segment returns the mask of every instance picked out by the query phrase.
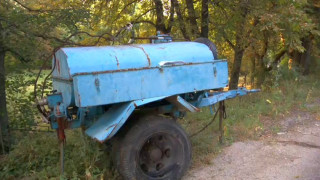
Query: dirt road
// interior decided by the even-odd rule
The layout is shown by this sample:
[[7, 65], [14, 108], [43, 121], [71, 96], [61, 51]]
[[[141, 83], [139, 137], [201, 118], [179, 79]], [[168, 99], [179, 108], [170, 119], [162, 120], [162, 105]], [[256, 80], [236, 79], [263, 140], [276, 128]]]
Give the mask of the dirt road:
[[[185, 176], [184, 180], [254, 180], [258, 179], [294, 180], [298, 179], [309, 180], [320, 180], [320, 120], [319, 113], [315, 113], [300, 111], [293, 111], [292, 113], [279, 121], [280, 131], [271, 135], [268, 133], [259, 140], [255, 141], [237, 142], [230, 146], [224, 149], [220, 155], [211, 161], [211, 165], [207, 165], [204, 167], [193, 169]], [[315, 106], [320, 109], [320, 102], [309, 106]]]

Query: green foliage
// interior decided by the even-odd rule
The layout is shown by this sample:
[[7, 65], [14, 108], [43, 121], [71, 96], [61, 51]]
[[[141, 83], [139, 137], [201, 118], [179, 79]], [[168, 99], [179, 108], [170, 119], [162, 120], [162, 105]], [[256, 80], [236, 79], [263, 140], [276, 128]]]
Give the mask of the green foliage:
[[[33, 174], [38, 171], [46, 173], [49, 177], [53, 175], [58, 173], [59, 150], [57, 145], [57, 141], [53, 134], [51, 135], [30, 134], [22, 139], [19, 143], [15, 145], [12, 152], [6, 157], [2, 160], [1, 165], [1, 175], [2, 179], [7, 179], [11, 177], [18, 177], [29, 176]], [[57, 167], [50, 168], [52, 163]]]
[[[53, 47], [54, 47], [62, 43], [57, 39], [65, 37], [79, 29], [78, 26], [85, 23], [88, 19], [90, 14], [86, 6], [79, 1], [72, 2], [58, 1], [42, 1], [40, 4], [38, 0], [27, 1], [18, 1], [23, 5], [20, 5], [11, 0], [1, 1], [0, 12], [0, 21], [2, 26], [0, 28], [1, 36], [0, 47], [5, 49], [18, 59], [25, 61], [38, 60], [48, 56], [51, 52]], [[73, 7], [77, 5], [77, 9]]]
[[[10, 126], [13, 128], [32, 129], [32, 127], [41, 121], [41, 119], [38, 114], [38, 112], [34, 104], [35, 104], [33, 90], [34, 85], [35, 81], [35, 73], [33, 72], [24, 71], [23, 73], [12, 73], [7, 76], [6, 83], [6, 90], [7, 100], [8, 114], [10, 122]], [[49, 81], [45, 89], [44, 93], [48, 94], [51, 89], [52, 83], [53, 82]], [[38, 83], [38, 86], [42, 87], [42, 81], [46, 73], [42, 74]]]
[[112, 169], [110, 158], [108, 152], [102, 152], [102, 146], [84, 136], [80, 130], [76, 130], [67, 132], [67, 142], [65, 150], [65, 172], [63, 176], [59, 176], [59, 150], [58, 141], [55, 133], [32, 133], [21, 139], [14, 147], [10, 154], [0, 160], [0, 178], [3, 179], [21, 178], [25, 177], [32, 179], [90, 179], [104, 179], [107, 177], [112, 179], [112, 176], [116, 177], [116, 175]]
[[29, 125], [33, 125], [34, 124], [35, 114], [35, 109], [33, 105], [32, 104], [33, 100], [33, 96], [29, 90], [28, 92], [28, 88], [35, 82], [32, 78], [34, 75], [30, 73], [25, 73], [23, 74], [15, 74], [8, 77], [7, 78], [6, 84], [7, 98], [8, 103], [7, 103], [9, 119], [11, 120], [10, 123], [11, 126], [25, 127]]
[[268, 76], [266, 78], [262, 87], [264, 90], [268, 90], [275, 89], [280, 87], [284, 81], [294, 81], [298, 82], [302, 81], [303, 76], [301, 76], [301, 73], [300, 73], [298, 68], [293, 66], [289, 64], [289, 57], [285, 57], [278, 66], [278, 68], [276, 68], [270, 71]]

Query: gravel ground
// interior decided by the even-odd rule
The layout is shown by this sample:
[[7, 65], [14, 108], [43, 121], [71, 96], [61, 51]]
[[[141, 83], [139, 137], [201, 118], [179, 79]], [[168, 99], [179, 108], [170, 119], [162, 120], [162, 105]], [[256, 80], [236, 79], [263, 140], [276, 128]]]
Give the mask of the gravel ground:
[[[274, 135], [264, 135], [259, 141], [253, 141], [237, 142], [224, 149], [222, 153], [212, 160], [210, 165], [190, 170], [183, 180], [206, 180], [210, 179], [215, 180], [253, 180], [260, 179], [267, 180], [271, 179], [282, 180], [294, 180], [298, 179], [309, 180], [320, 180], [320, 121], [319, 114], [301, 111], [294, 111], [289, 116], [285, 117], [279, 121], [280, 131]], [[320, 103], [315, 105], [320, 108]]]

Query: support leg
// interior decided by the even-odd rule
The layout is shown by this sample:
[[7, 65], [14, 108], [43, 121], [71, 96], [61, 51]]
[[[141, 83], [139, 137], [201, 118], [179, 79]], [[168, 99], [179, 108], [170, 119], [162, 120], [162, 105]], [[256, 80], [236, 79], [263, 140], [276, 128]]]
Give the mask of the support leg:
[[223, 144], [224, 142], [224, 131], [223, 126], [224, 106], [224, 101], [220, 101], [219, 104], [219, 129], [220, 133], [219, 140], [220, 144]]
[[64, 142], [59, 140], [60, 150], [60, 174], [63, 175], [64, 171], [64, 145], [65, 143]]
[[64, 148], [66, 141], [65, 133], [64, 129], [65, 130], [67, 126], [67, 122], [65, 117], [58, 117], [57, 119], [58, 123], [58, 127], [57, 132], [58, 138], [60, 149], [60, 172], [61, 176], [63, 175], [64, 171]]

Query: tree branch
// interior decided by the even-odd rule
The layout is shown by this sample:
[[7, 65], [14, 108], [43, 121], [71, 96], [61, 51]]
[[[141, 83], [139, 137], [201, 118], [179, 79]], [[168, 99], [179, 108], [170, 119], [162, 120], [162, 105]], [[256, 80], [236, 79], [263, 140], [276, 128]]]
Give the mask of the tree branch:
[[185, 39], [191, 40], [190, 39], [190, 38], [187, 31], [183, 17], [180, 7], [179, 2], [176, 0], [172, 0], [175, 7], [175, 10], [178, 18], [178, 22], [180, 27], [180, 29]]
[[174, 20], [174, 16], [175, 10], [174, 12], [175, 9], [174, 4], [174, 0], [171, 0], [170, 3], [171, 4], [170, 11], [169, 21], [167, 29], [169, 29], [171, 31]]
[[31, 12], [48, 12], [57, 11], [57, 9], [44, 9], [46, 10], [40, 9], [34, 9], [29, 7], [17, 0], [12, 0], [22, 7], [27, 10]]
[[218, 1], [212, 0], [210, 2], [214, 8], [214, 6], [216, 6], [220, 8], [223, 12], [223, 16], [224, 15], [226, 19], [230, 19], [229, 18], [228, 14], [224, 7], [220, 5], [220, 2], [222, 1]]
[[20, 60], [24, 62], [29, 62], [30, 60], [25, 58], [19, 53], [16, 51], [12, 49], [7, 49], [5, 50], [11, 53], [11, 54]]
[[[0, 21], [4, 21], [9, 24], [9, 26], [16, 28], [14, 29], [20, 31], [27, 35], [32, 35], [30, 36], [41, 38], [45, 40], [53, 40], [61, 44], [76, 45], [81, 46], [85, 46], [82, 44], [76, 43], [71, 41], [70, 39], [78, 35], [84, 34], [90, 37], [94, 38], [98, 38], [98, 41], [93, 45], [97, 45], [100, 41], [102, 39], [103, 39], [107, 41], [115, 41], [116, 39], [116, 37], [111, 34], [107, 32], [103, 33], [99, 35], [90, 34], [89, 32], [82, 31], [78, 31], [68, 36], [67, 38], [63, 39], [58, 38], [54, 36], [46, 35], [47, 34], [37, 33], [24, 30], [26, 29], [21, 28], [17, 25], [5, 19], [0, 17]], [[107, 35], [110, 37], [105, 37]], [[13, 32], [12, 30], [11, 32]]]
[[227, 38], [225, 33], [223, 30], [223, 37], [232, 49], [235, 49], [235, 45]]
[[134, 1], [130, 2], [124, 6], [121, 10], [117, 15], [116, 17], [111, 24], [112, 24], [119, 19], [122, 14], [126, 9], [126, 8], [135, 3], [139, 1], [140, 0], [132, 0]]
[[188, 9], [188, 15], [187, 17], [189, 21], [191, 27], [191, 31], [193, 35], [197, 35], [200, 34], [198, 29], [197, 18], [195, 11], [194, 4], [193, 0], [185, 0], [187, 11]]
[[135, 20], [130, 23], [135, 24], [136, 20], [137, 21], [142, 17], [152, 11], [156, 9], [157, 8], [152, 8], [148, 10], [136, 17]]
[[141, 20], [139, 21], [131, 22], [134, 24], [145, 23], [150, 24], [155, 27], [156, 27], [156, 24], [151, 21], [145, 20]]

